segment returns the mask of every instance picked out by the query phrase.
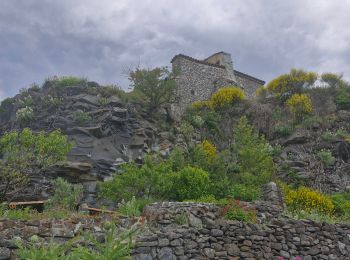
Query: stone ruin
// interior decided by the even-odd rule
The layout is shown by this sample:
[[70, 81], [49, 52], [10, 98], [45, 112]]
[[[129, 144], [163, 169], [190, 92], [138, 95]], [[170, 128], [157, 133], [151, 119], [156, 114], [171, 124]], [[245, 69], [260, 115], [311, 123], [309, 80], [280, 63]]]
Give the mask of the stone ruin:
[[247, 97], [250, 98], [254, 97], [256, 89], [264, 85], [265, 81], [259, 79], [239, 71], [235, 70], [230, 53], [218, 52], [203, 60], [199, 60], [182, 54], [176, 55], [171, 61], [173, 70], [176, 75], [177, 92], [174, 102], [171, 107], [171, 111], [174, 119], [179, 119], [188, 105], [195, 101], [200, 101], [209, 99], [212, 94], [220, 88], [232, 85], [242, 88], [245, 92]]

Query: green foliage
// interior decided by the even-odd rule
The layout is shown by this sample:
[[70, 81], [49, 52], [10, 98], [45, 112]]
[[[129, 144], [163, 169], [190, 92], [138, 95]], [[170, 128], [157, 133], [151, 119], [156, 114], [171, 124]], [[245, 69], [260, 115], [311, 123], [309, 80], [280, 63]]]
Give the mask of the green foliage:
[[261, 185], [268, 182], [275, 170], [274, 168], [273, 159], [270, 152], [270, 147], [268, 143], [264, 137], [255, 132], [254, 128], [248, 124], [248, 121], [246, 117], [242, 117], [239, 121], [234, 131], [234, 142], [232, 146], [232, 149], [236, 157], [237, 162], [239, 169], [239, 180], [243, 183], [251, 185]]
[[347, 132], [344, 128], [340, 128], [335, 132], [327, 131], [323, 133], [322, 132], [321, 138], [322, 140], [327, 142], [331, 142], [335, 141], [339, 139], [346, 139], [349, 135], [348, 130]]
[[153, 69], [138, 69], [130, 73], [130, 79], [134, 88], [134, 90], [139, 91], [147, 98], [147, 102], [148, 108], [150, 112], [157, 110], [162, 105], [169, 102], [173, 95], [176, 88], [175, 82], [173, 78], [173, 74], [166, 68], [157, 68]]
[[89, 114], [89, 113], [79, 110], [73, 113], [73, 117], [74, 121], [75, 121], [80, 124], [84, 124], [88, 123], [92, 121], [92, 117]]
[[43, 103], [47, 106], [49, 106], [58, 107], [58, 106], [63, 104], [63, 98], [59, 97], [51, 96], [52, 95], [48, 95], [43, 97]]
[[331, 197], [331, 198], [335, 207], [335, 212], [337, 216], [343, 218], [347, 220], [350, 220], [350, 193], [349, 191], [347, 192], [340, 193], [334, 194]]
[[109, 101], [108, 98], [104, 97], [101, 97], [101, 99], [100, 97], [98, 101], [101, 106], [105, 106], [108, 105]]
[[329, 87], [334, 88], [338, 88], [344, 84], [344, 82], [342, 78], [343, 76], [341, 74], [327, 73], [323, 73], [321, 76], [321, 80], [329, 85]]
[[12, 219], [17, 220], [29, 220], [33, 218], [33, 216], [34, 216], [38, 215], [37, 211], [33, 210], [28, 207], [23, 209], [8, 209], [8, 205], [6, 204], [0, 204], [0, 218]]
[[281, 75], [273, 80], [267, 84], [267, 90], [278, 98], [284, 101], [296, 93], [300, 93], [306, 88], [314, 84], [317, 79], [317, 74], [313, 72], [306, 72], [302, 70], [298, 69], [292, 69], [289, 73]]
[[133, 244], [132, 236], [138, 231], [134, 228], [126, 231], [119, 231], [114, 227], [110, 227], [107, 231], [104, 237], [103, 242], [101, 242], [92, 235], [85, 235], [86, 245], [94, 245], [89, 247], [85, 246], [80, 246], [73, 248], [71, 253], [68, 259], [77, 260], [93, 260], [97, 259], [102, 260], [119, 259], [117, 260], [130, 259], [130, 255]]
[[41, 88], [40, 87], [37, 83], [33, 83], [29, 86], [31, 87], [27, 90], [30, 91], [35, 92], [39, 92]]
[[108, 98], [112, 96], [116, 96], [122, 98], [126, 93], [126, 92], [122, 90], [119, 86], [113, 85], [108, 85], [100, 88], [99, 91], [104, 98]]
[[181, 213], [177, 215], [176, 215], [175, 219], [175, 223], [179, 225], [187, 225], [188, 223], [188, 219], [186, 213], [183, 212]]
[[20, 108], [31, 107], [32, 107], [34, 103], [33, 99], [31, 95], [26, 95], [28, 96], [25, 96], [19, 99], [17, 103]]
[[64, 209], [74, 211], [77, 206], [82, 196], [83, 190], [83, 186], [80, 184], [73, 185], [61, 178], [58, 178], [53, 181], [54, 193], [45, 206], [46, 209]]
[[187, 166], [180, 171], [173, 173], [171, 177], [172, 181], [172, 185], [169, 191], [169, 197], [174, 200], [179, 201], [190, 199], [196, 199], [204, 196], [208, 194], [209, 192], [210, 181], [209, 174], [205, 171], [201, 169], [189, 166]]
[[0, 112], [6, 111], [14, 102], [14, 98], [6, 98], [0, 102]]
[[256, 200], [260, 197], [261, 193], [261, 188], [253, 185], [237, 184], [233, 184], [231, 189], [230, 191], [230, 195], [235, 199], [245, 201], [254, 201]]
[[340, 109], [344, 109], [345, 110], [350, 109], [350, 85], [346, 85], [346, 86], [341, 87], [338, 92], [335, 99], [337, 107]]
[[226, 219], [230, 220], [234, 220], [246, 222], [256, 222], [257, 220], [256, 212], [255, 210], [250, 208], [245, 204], [237, 200], [230, 199], [226, 206], [222, 209], [222, 214]]
[[154, 202], [154, 200], [152, 199], [146, 199], [142, 198], [136, 199], [134, 195], [131, 200], [126, 202], [123, 202], [118, 205], [118, 212], [126, 216], [140, 216], [142, 212], [144, 207], [148, 204]]
[[32, 243], [27, 247], [25, 246], [21, 243], [17, 243], [18, 248], [17, 253], [20, 259], [43, 260], [48, 260], [46, 259], [55, 260], [62, 260], [67, 259], [64, 254], [65, 253], [65, 249], [63, 245], [55, 244], [57, 243], [50, 242], [49, 244], [45, 245], [38, 244], [36, 243]]
[[46, 79], [46, 83], [45, 81], [44, 85], [49, 84], [54, 86], [55, 87], [62, 88], [70, 86], [87, 86], [87, 80], [86, 78], [82, 78], [71, 76], [63, 76], [61, 77], [55, 77]]
[[68, 141], [68, 137], [61, 134], [60, 130], [56, 130], [48, 134], [41, 132], [35, 135], [30, 129], [26, 128], [21, 132], [13, 131], [5, 133], [0, 139], [0, 166], [0, 186], [3, 185], [0, 194], [0, 201], [5, 199], [5, 196], [9, 190], [15, 190], [22, 187], [27, 181], [30, 174], [35, 171], [43, 170], [57, 162], [65, 160], [68, 153], [72, 147], [72, 143]]
[[123, 199], [127, 201], [131, 200], [134, 195], [137, 198], [162, 198], [166, 189], [171, 185], [171, 181], [169, 177], [172, 170], [170, 164], [163, 163], [158, 160], [153, 160], [149, 157], [147, 157], [144, 164], [139, 168], [134, 164], [124, 165], [122, 173], [115, 176], [113, 180], [102, 183], [100, 193], [101, 196], [117, 201], [121, 201]]
[[34, 119], [34, 115], [35, 115], [32, 107], [30, 107], [26, 106], [26, 107], [21, 108], [17, 110], [16, 115], [16, 117], [19, 121], [24, 122], [28, 122]]
[[335, 162], [335, 156], [334, 158], [330, 150], [327, 149], [323, 149], [317, 153], [318, 157], [325, 166], [330, 166], [334, 164]]
[[20, 259], [46, 260], [46, 259], [59, 260], [63, 259], [72, 260], [93, 260], [98, 259], [102, 260], [119, 259], [130, 259], [130, 255], [133, 244], [132, 237], [137, 230], [135, 228], [125, 231], [119, 231], [114, 227], [111, 226], [107, 231], [106, 229], [102, 242], [91, 234], [87, 233], [83, 235], [83, 244], [73, 245], [76, 244], [74, 239], [64, 244], [58, 244], [51, 241], [49, 244], [45, 245], [34, 239], [26, 246], [20, 241], [16, 243], [19, 249], [17, 251], [18, 255]]
[[283, 124], [279, 123], [274, 126], [274, 135], [277, 137], [285, 137], [290, 135], [294, 130], [294, 126], [291, 124]]

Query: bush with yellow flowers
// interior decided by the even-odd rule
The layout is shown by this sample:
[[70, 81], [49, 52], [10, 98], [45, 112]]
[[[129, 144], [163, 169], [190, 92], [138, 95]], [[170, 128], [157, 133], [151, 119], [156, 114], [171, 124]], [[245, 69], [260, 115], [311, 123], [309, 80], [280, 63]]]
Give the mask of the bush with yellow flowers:
[[192, 103], [192, 108], [197, 109], [195, 110], [199, 110], [205, 108], [210, 107], [210, 102], [208, 101], [196, 101]]
[[217, 150], [215, 146], [208, 140], [204, 140], [201, 144], [202, 147], [208, 159], [212, 160], [213, 159], [217, 156]]
[[345, 141], [350, 144], [350, 136], [349, 136], [345, 138]]
[[312, 110], [312, 102], [309, 96], [305, 94], [294, 94], [286, 101], [286, 105], [290, 110], [293, 114], [297, 120], [297, 121], [301, 121], [304, 115], [310, 113]]
[[317, 191], [306, 187], [299, 187], [298, 189], [294, 190], [287, 186], [282, 186], [285, 197], [285, 202], [287, 206], [290, 211], [298, 211], [302, 210], [309, 213], [314, 212], [327, 215], [333, 215], [335, 207], [332, 201], [328, 196]]
[[267, 84], [266, 88], [270, 92], [276, 97], [280, 99], [285, 100], [295, 93], [300, 93], [302, 89], [306, 86], [312, 86], [317, 79], [317, 74], [313, 72], [307, 72], [300, 69], [292, 69], [289, 73], [281, 75], [273, 80]]
[[245, 95], [243, 90], [237, 87], [223, 87], [225, 88], [221, 88], [212, 95], [209, 101], [210, 107], [215, 110], [227, 107], [237, 101], [240, 101], [245, 99]]

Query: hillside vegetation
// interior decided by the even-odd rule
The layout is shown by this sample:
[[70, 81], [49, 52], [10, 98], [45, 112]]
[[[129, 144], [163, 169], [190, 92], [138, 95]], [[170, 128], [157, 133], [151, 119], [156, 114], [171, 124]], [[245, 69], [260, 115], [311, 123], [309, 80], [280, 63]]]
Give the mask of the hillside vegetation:
[[[255, 100], [248, 100], [241, 89], [235, 86], [228, 86], [219, 90], [208, 100], [198, 101], [189, 106], [180, 122], [173, 121], [169, 106], [176, 90], [172, 74], [168, 70], [158, 68], [153, 70], [137, 70], [130, 75], [135, 90], [127, 93], [115, 86], [101, 86], [94, 82], [74, 77], [50, 78], [41, 86], [34, 85], [14, 97], [3, 100], [0, 106], [0, 201], [7, 201], [26, 199], [49, 199], [48, 205], [43, 213], [9, 209], [4, 206], [0, 209], [0, 217], [50, 217], [50, 209], [64, 212], [61, 217], [78, 214], [75, 207], [84, 202], [99, 206], [115, 205], [120, 213], [131, 216], [139, 216], [145, 204], [156, 201], [186, 201], [215, 203], [224, 207], [226, 219], [256, 223], [256, 211], [244, 206], [234, 200], [253, 202], [260, 199], [262, 186], [272, 181], [277, 182], [284, 195], [288, 216], [295, 218], [309, 218], [319, 221], [350, 222], [350, 85], [340, 75], [329, 73], [321, 74], [295, 69], [276, 78], [257, 91]], [[58, 178], [59, 176], [73, 183], [97, 183], [97, 188], [93, 190], [72, 185]], [[45, 181], [37, 177], [45, 176]]]

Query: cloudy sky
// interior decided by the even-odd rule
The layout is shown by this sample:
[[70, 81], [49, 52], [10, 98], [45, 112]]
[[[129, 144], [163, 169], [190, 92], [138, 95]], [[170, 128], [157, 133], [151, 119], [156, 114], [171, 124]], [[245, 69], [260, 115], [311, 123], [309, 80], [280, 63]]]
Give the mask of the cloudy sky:
[[224, 51], [231, 53], [236, 69], [267, 81], [293, 67], [302, 68], [319, 72], [326, 71], [341, 73], [348, 79], [350, 78], [350, 0], [295, 0], [291, 1], [269, 0], [106, 0], [0, 0], [0, 99], [16, 94], [20, 88], [28, 86], [34, 82], [41, 84], [47, 76], [59, 75], [69, 75], [82, 76], [102, 84], [113, 83], [128, 88], [126, 71], [139, 65], [149, 67], [167, 65], [175, 54], [182, 53], [198, 58], [204, 58], [215, 52]]

